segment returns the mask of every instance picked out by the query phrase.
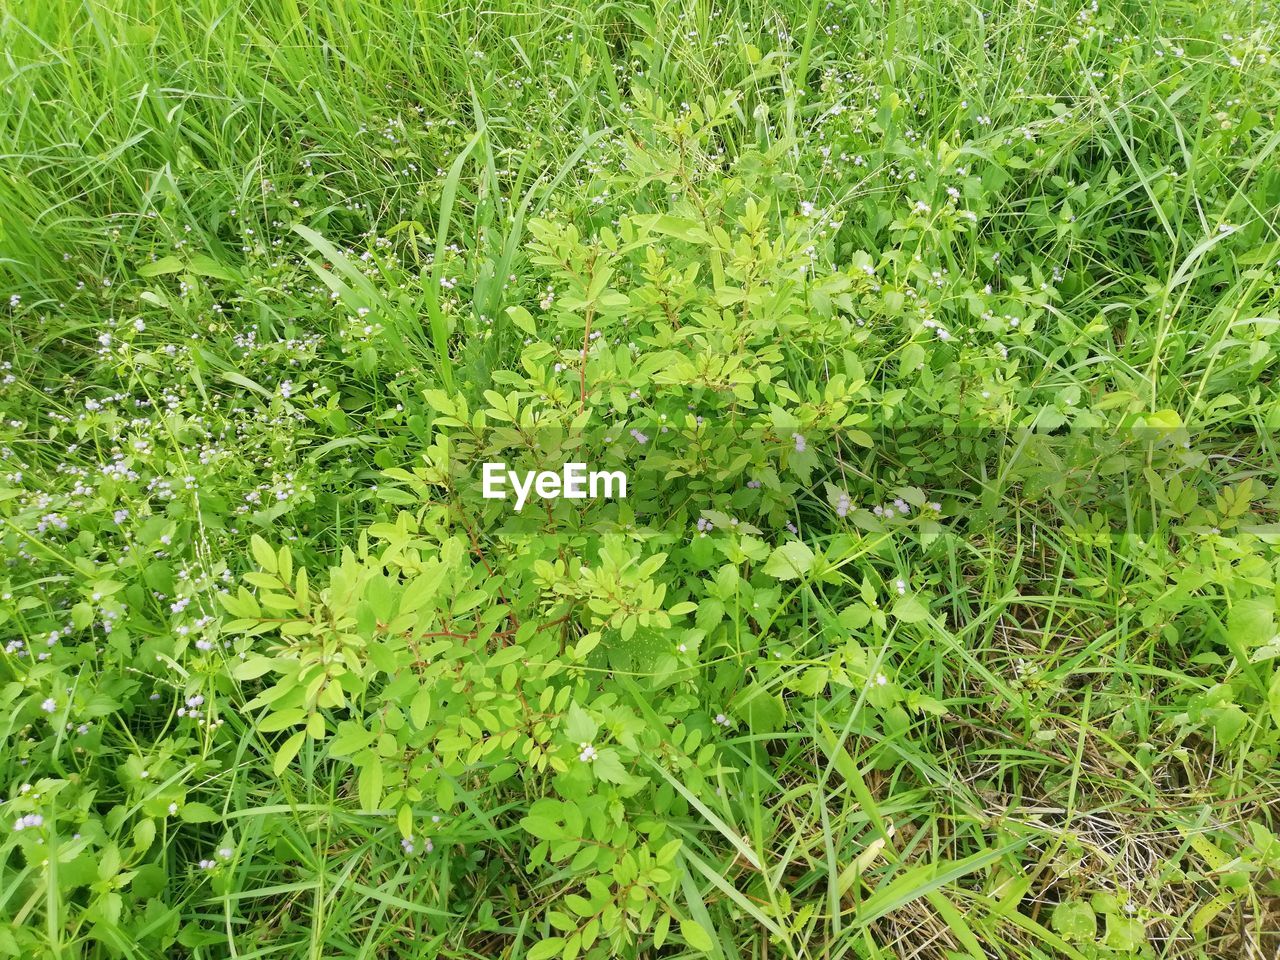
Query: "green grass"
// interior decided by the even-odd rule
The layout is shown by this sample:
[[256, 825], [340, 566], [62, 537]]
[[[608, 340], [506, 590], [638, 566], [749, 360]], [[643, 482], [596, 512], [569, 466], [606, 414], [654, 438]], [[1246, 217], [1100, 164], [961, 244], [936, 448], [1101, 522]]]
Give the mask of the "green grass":
[[[0, 8], [0, 920], [0, 958], [711, 957], [859, 958], [1273, 958], [1280, 948], [1280, 635], [1277, 631], [1280, 305], [1280, 26], [1265, 3], [807, 2], [175, 3], [97, 0]], [[629, 470], [626, 502], [512, 509], [476, 497], [474, 477], [485, 459], [551, 464], [580, 458]]]

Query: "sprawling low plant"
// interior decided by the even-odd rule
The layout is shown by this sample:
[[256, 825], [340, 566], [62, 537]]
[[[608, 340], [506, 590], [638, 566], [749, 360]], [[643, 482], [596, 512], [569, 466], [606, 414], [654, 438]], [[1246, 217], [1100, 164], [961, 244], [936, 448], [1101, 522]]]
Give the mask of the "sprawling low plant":
[[[647, 957], [651, 956], [1213, 958], [1274, 953], [1280, 705], [1276, 464], [1278, 293], [1275, 31], [1251, 6], [841, 5], [453, 5], [440, 17], [411, 4], [222, 10], [118, 2], [79, 9], [44, 4], [0, 20], [7, 58], [0, 126], [13, 146], [0, 173], [0, 545], [0, 957]], [[482, 464], [557, 471], [568, 461], [627, 476], [625, 498], [515, 502], [483, 497]]]

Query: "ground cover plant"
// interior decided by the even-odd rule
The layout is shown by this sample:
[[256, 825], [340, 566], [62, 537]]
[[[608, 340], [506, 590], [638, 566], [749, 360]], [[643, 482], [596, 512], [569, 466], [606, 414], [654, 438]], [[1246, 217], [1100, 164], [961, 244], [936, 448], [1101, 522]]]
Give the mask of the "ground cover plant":
[[[0, 958], [900, 958], [1273, 958], [1280, 954], [1280, 634], [1277, 630], [1280, 269], [1277, 10], [1264, 3], [809, 2], [208, 3], [87, 0], [0, 8], [0, 412]], [[513, 503], [480, 496], [481, 463], [555, 469], [572, 460], [628, 474], [626, 499]]]

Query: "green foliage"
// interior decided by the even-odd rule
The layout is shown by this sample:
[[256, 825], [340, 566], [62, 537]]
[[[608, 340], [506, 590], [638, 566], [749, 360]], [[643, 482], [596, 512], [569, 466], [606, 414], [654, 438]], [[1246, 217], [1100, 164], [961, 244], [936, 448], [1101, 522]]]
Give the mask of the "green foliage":
[[[23, 3], [4, 17], [0, 258], [0, 544], [0, 957], [859, 957], [1221, 958], [1273, 954], [1280, 865], [1280, 666], [1277, 450], [1280, 272], [1276, 27], [1252, 6], [975, 4], [494, 4], [158, 5], [121, 0], [81, 6]], [[627, 474], [626, 498], [514, 504], [481, 497], [480, 464], [556, 470], [569, 461]]]

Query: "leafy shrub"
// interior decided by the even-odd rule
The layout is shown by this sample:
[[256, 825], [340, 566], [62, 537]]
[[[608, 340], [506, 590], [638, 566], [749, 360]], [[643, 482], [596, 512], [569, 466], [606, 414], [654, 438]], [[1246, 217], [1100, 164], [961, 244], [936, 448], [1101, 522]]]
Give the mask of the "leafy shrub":
[[[260, 10], [32, 10], [1, 24], [16, 94], [0, 114], [15, 148], [0, 183], [6, 245], [0, 492], [0, 702], [4, 708], [0, 956], [652, 956], [656, 955], [1222, 957], [1269, 950], [1280, 854], [1274, 817], [1280, 713], [1275, 477], [1277, 286], [1274, 26], [1243, 5], [1204, 10], [937, 4], [886, 7], [761, 4], [718, 13], [639, 4], [456, 10], [437, 21], [409, 6]], [[569, 460], [628, 475], [625, 499], [512, 503], [480, 495], [481, 463], [554, 470]]]

